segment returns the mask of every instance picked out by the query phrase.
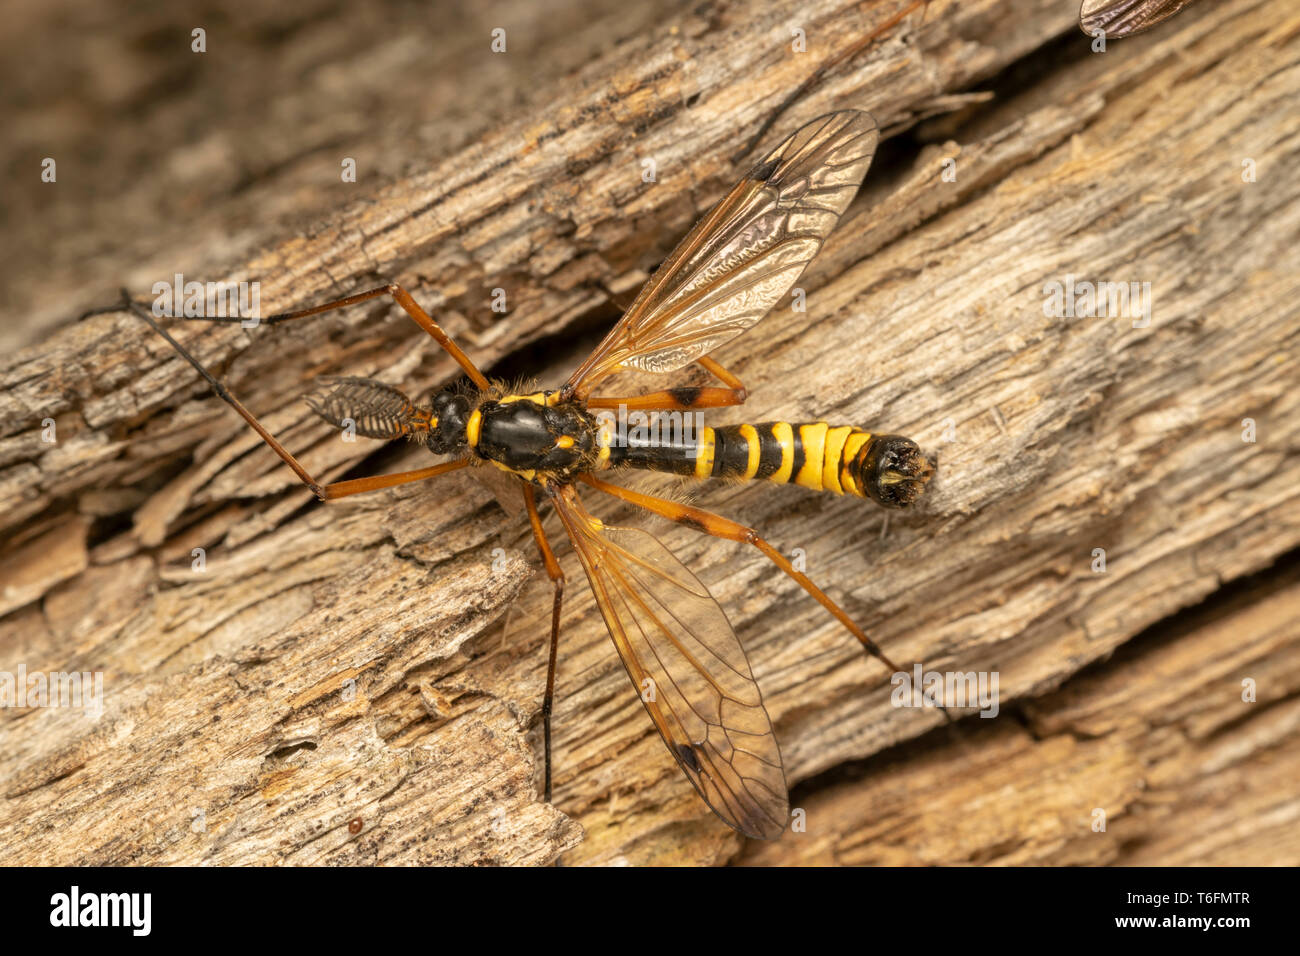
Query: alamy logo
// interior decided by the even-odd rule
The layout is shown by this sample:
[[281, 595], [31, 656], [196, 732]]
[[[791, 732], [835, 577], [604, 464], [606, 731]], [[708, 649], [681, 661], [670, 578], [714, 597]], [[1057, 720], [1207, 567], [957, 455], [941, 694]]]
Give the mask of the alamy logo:
[[185, 282], [183, 274], [177, 273], [171, 282], [161, 281], [154, 283], [151, 290], [155, 298], [151, 312], [155, 318], [169, 317], [212, 318], [239, 317], [244, 328], [256, 327], [260, 321], [260, 282]]
[[673, 447], [681, 448], [689, 458], [694, 458], [697, 450], [697, 440], [702, 427], [702, 414], [690, 411], [658, 411], [648, 414], [639, 410], [629, 410], [625, 404], [620, 404], [616, 410], [602, 409], [595, 412], [601, 445], [618, 448]]
[[980, 707], [980, 717], [995, 718], [999, 711], [998, 691], [999, 685], [999, 671], [965, 672], [924, 672], [921, 663], [916, 663], [911, 674], [900, 670], [890, 678], [894, 689], [891, 694], [891, 704], [896, 707]]
[[77, 885], [73, 885], [69, 893], [56, 893], [51, 898], [50, 925], [57, 927], [131, 927], [134, 936], [148, 936], [151, 930], [151, 893], [82, 893]]
[[103, 712], [103, 672], [27, 672], [25, 664], [19, 664], [17, 674], [0, 670], [0, 707], [81, 708], [89, 717], [98, 718]]
[[1073, 275], [1067, 274], [1064, 283], [1055, 280], [1045, 283], [1042, 290], [1044, 296], [1043, 313], [1048, 318], [1130, 318], [1134, 329], [1150, 327], [1152, 311], [1151, 282], [1094, 282], [1086, 280], [1077, 281]]

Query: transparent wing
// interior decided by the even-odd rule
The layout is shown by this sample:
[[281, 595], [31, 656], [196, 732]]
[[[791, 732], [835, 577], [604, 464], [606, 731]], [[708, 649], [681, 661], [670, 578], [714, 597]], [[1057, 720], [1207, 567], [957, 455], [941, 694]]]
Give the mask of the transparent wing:
[[789, 813], [786, 782], [777, 742], [744, 651], [721, 607], [694, 575], [652, 534], [638, 529], [606, 527], [586, 511], [572, 486], [561, 488], [552, 500], [586, 572], [609, 632], [635, 688], [669, 750], [707, 804], [728, 824], [749, 836], [773, 840], [784, 831]]
[[863, 111], [846, 111], [825, 115], [793, 133], [759, 164], [692, 229], [639, 294], [631, 308], [568, 382], [580, 399], [602, 377], [626, 367], [661, 373], [683, 367], [754, 325], [786, 294], [832, 231], [863, 180], [879, 139], [874, 119]]
[[1181, 10], [1191, 0], [1083, 0], [1080, 11], [1080, 28], [1090, 35], [1100, 32], [1111, 38], [1123, 37], [1148, 29]]

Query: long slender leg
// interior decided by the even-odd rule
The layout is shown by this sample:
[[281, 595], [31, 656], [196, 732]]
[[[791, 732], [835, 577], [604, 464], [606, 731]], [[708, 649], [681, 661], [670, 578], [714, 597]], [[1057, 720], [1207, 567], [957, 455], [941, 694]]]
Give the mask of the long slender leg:
[[[788, 559], [757, 534], [755, 530], [713, 513], [691, 506], [658, 498], [605, 482], [589, 474], [582, 474], [581, 480], [604, 492], [673, 521], [713, 536], [753, 545], [788, 575], [796, 581], [846, 627], [868, 652], [897, 674], [900, 670], [848, 615], [804, 574], [796, 569]], [[945, 708], [941, 708], [950, 721], [951, 717]]]
[[463, 467], [469, 463], [467, 458], [412, 471], [324, 484], [320, 484], [243, 405], [240, 401], [189, 352], [155, 321], [148, 309], [128, 299], [127, 306], [158, 332], [208, 383], [220, 398], [227, 402], [293, 471], [304, 484], [321, 500], [332, 500], [355, 494], [425, 479]]
[[[273, 325], [282, 322], [311, 316], [346, 307], [385, 295], [390, 295], [412, 320], [429, 334], [458, 364], [480, 390], [488, 387], [487, 380], [469, 358], [401, 286], [394, 282], [389, 282], [382, 286], [309, 308], [270, 316], [260, 319], [261, 324]], [[238, 316], [219, 317], [209, 316], [190, 316], [186, 318], [215, 322], [246, 322], [247, 318]]]
[[463, 458], [420, 469], [383, 475], [365, 477], [326, 484], [321, 486], [321, 500], [335, 500], [352, 495], [381, 489], [427, 479], [454, 471], [469, 465], [471, 459]]
[[552, 759], [551, 724], [557, 663], [559, 628], [565, 579], [564, 573], [549, 544], [541, 522], [532, 485], [525, 482], [523, 488], [531, 527], [548, 574], [554, 585], [554, 592], [550, 644], [545, 692], [542, 710], [544, 745], [544, 799], [548, 804], [552, 798]]
[[696, 360], [700, 365], [725, 384], [727, 388], [707, 387], [682, 387], [654, 392], [632, 397], [594, 397], [588, 400], [587, 407], [615, 409], [622, 407], [628, 410], [688, 410], [742, 405], [747, 398], [747, 390], [740, 379], [708, 356]]

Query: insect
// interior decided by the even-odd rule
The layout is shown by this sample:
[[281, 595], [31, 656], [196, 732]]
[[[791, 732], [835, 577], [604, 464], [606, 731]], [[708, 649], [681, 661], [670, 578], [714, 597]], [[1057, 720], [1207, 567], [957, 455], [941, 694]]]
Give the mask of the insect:
[[1083, 0], [1080, 11], [1080, 29], [1091, 36], [1101, 33], [1110, 39], [1132, 35], [1150, 28], [1178, 12], [1192, 0]]
[[[794, 132], [753, 168], [686, 236], [599, 345], [560, 388], [519, 395], [488, 379], [402, 287], [392, 283], [311, 308], [269, 317], [268, 324], [299, 319], [388, 295], [460, 365], [469, 383], [439, 391], [426, 406], [381, 382], [357, 378], [327, 379], [328, 393], [311, 401], [314, 411], [337, 427], [349, 418], [360, 435], [382, 439], [415, 438], [451, 460], [412, 471], [320, 484], [253, 415], [137, 302], [130, 306], [172, 345], [322, 501], [432, 478], [469, 466], [492, 466], [516, 478], [542, 562], [554, 586], [543, 720], [545, 797], [551, 800], [551, 715], [565, 577], [540, 521], [539, 500], [553, 507], [583, 567], [614, 645], [657, 730], [687, 778], [719, 818], [750, 837], [776, 838], [784, 831], [789, 813], [786, 781], [777, 741], [746, 654], [722, 608], [700, 581], [650, 532], [607, 525], [589, 512], [579, 492], [598, 491], [695, 530], [755, 547], [827, 609], [872, 654], [893, 671], [899, 670], [857, 624], [788, 559], [749, 527], [699, 508], [628, 489], [606, 479], [615, 471], [640, 469], [697, 478], [759, 479], [870, 499], [889, 507], [906, 507], [920, 495], [934, 468], [912, 440], [846, 426], [776, 422], [705, 427], [658, 441], [640, 440], [633, 429], [623, 441], [600, 420], [603, 411], [620, 408], [645, 412], [695, 411], [741, 405], [748, 395], [740, 380], [708, 355], [758, 322], [784, 297], [839, 221], [865, 176], [878, 140], [877, 124], [865, 111], [842, 111], [823, 116]], [[666, 374], [696, 363], [722, 386], [678, 387], [627, 397], [600, 394], [596, 387], [621, 369]]]

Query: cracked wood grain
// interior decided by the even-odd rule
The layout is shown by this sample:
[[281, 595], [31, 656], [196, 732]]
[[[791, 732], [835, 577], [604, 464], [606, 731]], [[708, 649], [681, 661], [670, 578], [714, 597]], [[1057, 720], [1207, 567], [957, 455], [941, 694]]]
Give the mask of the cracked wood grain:
[[[1300, 721], [1300, 564], [1292, 560], [1286, 568], [1255, 577], [1236, 593], [1155, 628], [1054, 694], [1026, 701], [1020, 722], [971, 720], [894, 754], [884, 754], [806, 793], [807, 832], [781, 844], [748, 844], [740, 859], [745, 865], [997, 863], [1028, 865], [1293, 865], [1300, 851], [1300, 802], [1292, 783], [1300, 752], [1295, 733]], [[1253, 700], [1244, 700], [1244, 681], [1255, 682]]]
[[[472, 474], [321, 507], [137, 321], [111, 312], [62, 326], [0, 366], [0, 472], [8, 612], [0, 621], [3, 669], [104, 671], [106, 707], [98, 721], [55, 709], [0, 712], [6, 862], [960, 862], [1295, 861], [1292, 842], [1263, 849], [1291, 812], [1278, 795], [1298, 756], [1283, 740], [1297, 683], [1290, 598], [1265, 595], [1232, 626], [1178, 637], [1186, 692], [1170, 690], [1159, 653], [1112, 672], [1113, 711], [1096, 716], [1071, 675], [1106, 659], [1151, 624], [1272, 563], [1300, 543], [1297, 376], [1300, 189], [1294, 181], [1300, 21], [1282, 0], [1239, 0], [1198, 10], [1099, 56], [1051, 44], [1076, 30], [1068, 4], [991, 1], [943, 5], [833, 74], [772, 129], [771, 138], [830, 107], [870, 107], [886, 129], [913, 129], [879, 167], [806, 279], [808, 310], [795, 323], [769, 319], [718, 355], [749, 386], [750, 402], [721, 421], [831, 418], [912, 435], [940, 459], [925, 508], [888, 522], [864, 505], [783, 488], [724, 486], [698, 490], [698, 503], [756, 526], [782, 550], [805, 549], [809, 573], [899, 660], [1001, 674], [1002, 719], [963, 721], [952, 740], [931, 735], [933, 713], [890, 707], [888, 675], [759, 557], [679, 528], [654, 528], [721, 600], [746, 646], [779, 735], [791, 784], [808, 781], [809, 837], [755, 850], [706, 813], [647, 723], [578, 577], [569, 589], [560, 667], [555, 805], [540, 804], [537, 729], [546, 635], [523, 614], [501, 635], [507, 605], [533, 599], [527, 536]], [[256, 253], [223, 261], [223, 275], [261, 278], [267, 312], [315, 301], [388, 275], [405, 283], [482, 365], [528, 358], [555, 380], [735, 172], [727, 158], [816, 61], [787, 53], [788, 24], [797, 18], [828, 58], [893, 7], [828, 1], [798, 7], [692, 6], [609, 45], [573, 75], [541, 81], [527, 107], [492, 120], [455, 152], [325, 215], [308, 229], [264, 232]], [[376, 304], [297, 329], [179, 331], [318, 476], [426, 465], [422, 449], [341, 442], [296, 400], [316, 374], [370, 374], [422, 394], [452, 376], [450, 364], [388, 307]], [[1043, 284], [1066, 277], [1153, 283], [1152, 323], [1044, 316]], [[897, 782], [830, 780], [834, 768], [898, 754]], [[1221, 696], [1248, 666], [1270, 703], [1244, 713]], [[1258, 762], [1269, 768], [1215, 802], [1216, 776]], [[1115, 807], [1110, 841], [1092, 839], [1089, 812]], [[1220, 827], [1241, 807], [1267, 808], [1258, 826]], [[938, 787], [960, 759], [967, 777], [950, 797]], [[490, 313], [490, 289], [506, 288], [510, 312]], [[1019, 78], [993, 76], [1022, 57], [1035, 68]], [[1196, 840], [1177, 841], [1178, 826], [1218, 828]], [[1142, 800], [1158, 784], [1179, 813]], [[641, 183], [643, 156], [657, 159], [658, 182]], [[42, 419], [56, 419], [58, 443], [40, 442]], [[1258, 162], [1258, 182], [1242, 182], [1242, 159]], [[1107, 550], [1107, 572], [1093, 573], [1093, 549]], [[1243, 418], [1257, 421], [1257, 441], [1242, 442]]]

